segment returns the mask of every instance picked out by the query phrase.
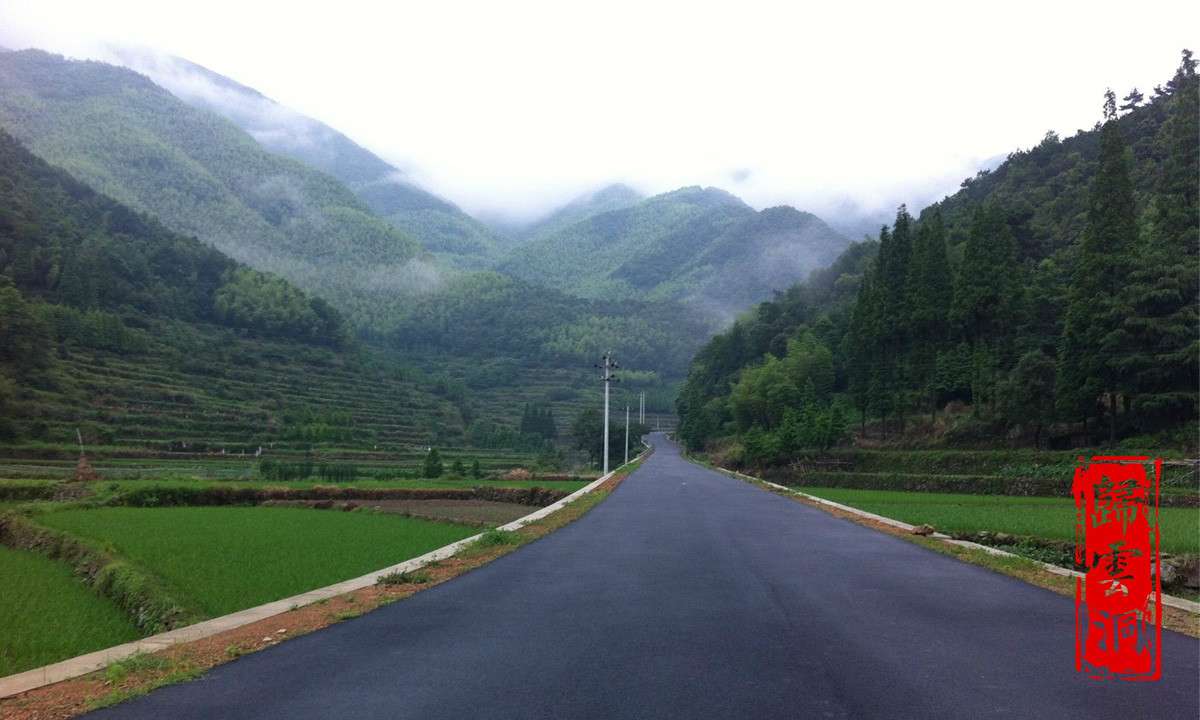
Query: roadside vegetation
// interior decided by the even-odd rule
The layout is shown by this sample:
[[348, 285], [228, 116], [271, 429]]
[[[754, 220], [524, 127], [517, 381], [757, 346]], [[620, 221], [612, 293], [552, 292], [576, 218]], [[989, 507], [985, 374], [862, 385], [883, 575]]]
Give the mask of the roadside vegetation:
[[1065, 140], [1050, 132], [1037, 147], [1012, 153], [1004, 164], [964, 182], [960, 191], [914, 216], [903, 205], [877, 238], [851, 247], [828, 268], [747, 313], [699, 351], [679, 395], [679, 437], [691, 450], [716, 449], [730, 465], [759, 469], [787, 466], [805, 454], [833, 448], [853, 438], [859, 445], [879, 448], [1004, 449], [1128, 449], [1155, 456], [1174, 452], [1193, 458], [1197, 450], [1197, 338], [1200, 328], [1195, 271], [1200, 255], [1196, 219], [1200, 166], [1197, 74], [1191, 52], [1185, 50], [1175, 75], [1148, 100], [1134, 90], [1121, 105], [1112, 91], [1105, 95], [1102, 123]]
[[[914, 525], [927, 524], [944, 533], [976, 533], [980, 531], [1075, 542], [1075, 503], [1070, 498], [975, 495], [799, 487], [802, 492]], [[1200, 511], [1194, 508], [1158, 508], [1161, 551], [1174, 554], [1200, 554]]]

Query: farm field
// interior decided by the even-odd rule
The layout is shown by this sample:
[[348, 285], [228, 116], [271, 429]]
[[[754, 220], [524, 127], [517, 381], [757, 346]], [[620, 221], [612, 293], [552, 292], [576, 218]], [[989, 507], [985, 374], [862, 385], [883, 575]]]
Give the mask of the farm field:
[[[113, 448], [96, 451], [89, 449], [89, 457], [103, 479], [137, 479], [174, 475], [215, 480], [254, 480], [258, 463], [250, 456], [172, 458], [152, 457], [143, 458], [112, 456], [124, 452], [140, 452], [134, 448]], [[43, 451], [61, 457], [57, 460], [28, 457], [39, 450], [33, 447], [16, 448], [10, 447], [6, 450], [22, 456], [0, 459], [0, 477], [15, 479], [68, 479], [76, 468], [78, 449], [60, 448]], [[321, 454], [332, 465], [354, 465], [362, 477], [370, 478], [410, 477], [422, 467], [424, 452], [361, 455], [350, 451], [339, 452], [322, 449]], [[535, 460], [533, 455], [512, 451], [438, 449], [447, 467], [457, 459], [469, 467], [475, 460], [479, 461], [485, 473], [501, 473], [514, 468], [527, 466]], [[275, 455], [274, 459], [288, 463], [301, 462], [306, 458], [302, 455]]]
[[324, 482], [317, 480], [291, 481], [224, 481], [192, 480], [186, 479], [117, 481], [100, 483], [102, 491], [117, 491], [150, 486], [168, 488], [186, 487], [191, 488], [217, 487], [224, 488], [246, 488], [259, 489], [271, 487], [282, 487], [296, 489], [306, 489], [318, 486], [333, 486], [348, 490], [353, 489], [467, 489], [477, 486], [511, 488], [547, 487], [555, 489], [573, 491], [585, 486], [589, 481], [505, 480], [481, 479], [400, 479], [389, 480], [358, 480], [350, 482]]
[[31, 417], [42, 418], [27, 428], [29, 438], [44, 443], [71, 443], [79, 426], [86, 445], [165, 449], [172, 443], [204, 451], [255, 447], [275, 442], [277, 447], [298, 446], [308, 417], [324, 423], [331, 414], [350, 414], [349, 429], [362, 447], [385, 446], [393, 450], [412, 445], [451, 444], [462, 436], [462, 423], [451, 403], [435, 391], [430, 380], [368, 355], [346, 355], [326, 348], [244, 338], [224, 328], [143, 317], [148, 326], [149, 351], [129, 356], [73, 345], [69, 362], [62, 363], [66, 382], [93, 399], [82, 406], [75, 397], [53, 392], [34, 393], [26, 400]]
[[68, 484], [58, 481], [0, 479], [0, 509], [35, 500], [46, 500], [54, 496], [56, 486], [88, 492], [95, 501], [104, 502], [124, 493], [136, 490], [146, 492], [160, 489], [167, 490], [183, 488], [197, 490], [214, 489], [246, 489], [285, 488], [293, 490], [309, 489], [320, 486], [336, 487], [344, 491], [386, 489], [405, 489], [468, 490], [474, 487], [487, 487], [523, 489], [539, 487], [570, 493], [583, 487], [594, 479], [564, 480], [533, 479], [529, 480], [473, 479], [422, 479], [364, 480], [332, 483], [311, 480], [282, 482], [276, 481], [219, 481], [173, 477], [167, 479], [117, 480], [88, 484]]
[[75, 577], [70, 567], [32, 552], [13, 550], [0, 545], [0, 677], [136, 639], [141, 635], [132, 619], [109, 600], [91, 591]]
[[116, 548], [120, 554], [174, 585], [212, 616], [221, 615], [345, 580], [391, 565], [477, 533], [479, 529], [383, 514], [341, 512], [292, 508], [233, 507], [211, 508], [117, 508], [53, 511], [37, 516], [39, 523]]
[[[811, 495], [912, 524], [928, 523], [941, 532], [975, 532], [983, 530], [1075, 542], [1075, 508], [1073, 500], [1063, 498], [931, 493], [810, 487], [796, 488]], [[1160, 549], [1168, 554], [1200, 553], [1200, 508], [1159, 508]]]
[[455, 522], [484, 527], [504, 525], [536, 511], [534, 507], [483, 500], [370, 500], [362, 502], [362, 506], [443, 522]]

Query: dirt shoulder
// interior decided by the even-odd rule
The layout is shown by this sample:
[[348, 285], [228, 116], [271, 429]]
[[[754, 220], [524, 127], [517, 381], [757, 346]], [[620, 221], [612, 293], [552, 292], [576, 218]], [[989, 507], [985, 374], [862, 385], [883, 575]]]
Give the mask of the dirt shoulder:
[[455, 500], [448, 499], [415, 500], [397, 499], [351, 501], [340, 505], [322, 505], [320, 501], [282, 501], [271, 503], [275, 506], [284, 506], [335, 509], [364, 509], [397, 514], [409, 517], [481, 527], [490, 527], [508, 524], [530, 514], [530, 506], [526, 505], [480, 499]]

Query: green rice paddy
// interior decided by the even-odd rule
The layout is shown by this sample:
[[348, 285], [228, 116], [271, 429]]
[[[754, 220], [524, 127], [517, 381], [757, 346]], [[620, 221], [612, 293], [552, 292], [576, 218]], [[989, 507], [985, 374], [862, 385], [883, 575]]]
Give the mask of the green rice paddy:
[[75, 577], [70, 566], [31, 552], [13, 550], [0, 545], [0, 677], [137, 639], [141, 635], [132, 619], [113, 603], [89, 589]]
[[389, 515], [289, 508], [233, 507], [198, 508], [190, 507], [150, 508], [108, 508], [51, 512], [37, 517], [40, 523], [104, 544], [180, 589], [211, 615], [222, 615], [359, 576], [402, 561], [477, 533], [479, 529]]
[[[798, 489], [805, 493], [911, 524], [930, 524], [939, 531], [947, 533], [989, 531], [1075, 542], [1076, 509], [1073, 500], [1064, 498], [953, 494], [805, 487]], [[1158, 512], [1161, 552], [1200, 554], [1200, 508], [1159, 508]]]

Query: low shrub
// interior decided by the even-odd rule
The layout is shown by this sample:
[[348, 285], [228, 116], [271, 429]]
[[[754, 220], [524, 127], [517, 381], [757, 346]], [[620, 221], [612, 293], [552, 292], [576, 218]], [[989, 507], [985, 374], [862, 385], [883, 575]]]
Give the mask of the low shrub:
[[418, 570], [416, 571], [401, 572], [396, 571], [382, 575], [377, 578], [377, 584], [388, 585], [424, 584], [432, 581], [432, 576], [428, 573]]
[[487, 547], [515, 544], [518, 539], [514, 531], [505, 531], [497, 528], [493, 528], [482, 534], [475, 542], [476, 546]]
[[462, 500], [478, 499], [543, 507], [565, 497], [568, 493], [543, 487], [511, 488], [485, 486], [470, 488], [347, 488], [335, 486], [317, 486], [310, 488], [287, 488], [283, 487], [245, 488], [215, 486], [179, 487], [150, 485], [145, 487], [136, 487], [113, 496], [107, 503], [112, 506], [151, 507], [257, 505], [272, 501], [322, 501], [321, 507], [333, 507], [334, 502], [358, 501], [381, 500], [434, 500], [439, 499]]
[[56, 485], [48, 483], [2, 483], [0, 487], [0, 502], [19, 502], [43, 500], [51, 500], [54, 496]]

